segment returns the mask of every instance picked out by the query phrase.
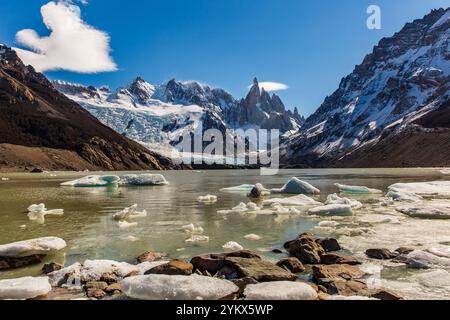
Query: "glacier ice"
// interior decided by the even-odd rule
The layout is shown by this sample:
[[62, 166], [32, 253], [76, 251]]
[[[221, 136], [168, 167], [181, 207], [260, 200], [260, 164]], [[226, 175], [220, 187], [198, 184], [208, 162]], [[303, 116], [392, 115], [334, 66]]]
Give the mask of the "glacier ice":
[[351, 209], [359, 209], [363, 207], [362, 203], [356, 200], [348, 198], [342, 198], [340, 197], [336, 194], [332, 194], [327, 197], [327, 201], [325, 203], [326, 205], [341, 204], [345, 205], [349, 205], [353, 208]]
[[204, 229], [200, 226], [196, 226], [192, 223], [187, 225], [182, 226], [182, 229], [187, 233], [195, 235], [200, 235], [204, 233]]
[[256, 185], [244, 184], [242, 185], [232, 187], [224, 188], [220, 189], [221, 192], [238, 193], [249, 193], [255, 186]]
[[420, 201], [423, 199], [420, 195], [415, 195], [417, 194], [407, 192], [395, 191], [392, 190], [388, 192], [386, 196], [393, 199], [395, 201], [415, 202]]
[[147, 216], [147, 212], [148, 211], [144, 210], [141, 212], [136, 211], [138, 206], [137, 204], [130, 206], [117, 213], [113, 214], [113, 219], [118, 221], [130, 219], [142, 218]]
[[434, 204], [431, 202], [430, 204], [424, 203], [419, 204], [415, 205], [405, 206], [396, 207], [396, 210], [408, 216], [416, 218], [431, 219], [450, 219], [450, 203], [445, 204], [439, 203]]
[[52, 288], [47, 277], [25, 277], [21, 278], [15, 279], [0, 280], [0, 300], [17, 300], [30, 299], [35, 298], [39, 296], [43, 296], [50, 292]]
[[431, 182], [406, 183], [398, 183], [390, 186], [389, 191], [410, 193], [421, 196], [449, 197], [450, 197], [450, 181], [435, 181]]
[[122, 220], [117, 222], [117, 226], [121, 229], [126, 229], [133, 228], [138, 226], [138, 223], [136, 222], [131, 222], [131, 223], [124, 220]]
[[315, 195], [320, 194], [320, 190], [316, 188], [309, 183], [301, 180], [295, 177], [293, 177], [282, 188], [278, 189], [271, 189], [270, 191], [273, 193], [295, 194], [304, 194]]
[[230, 241], [228, 242], [222, 246], [223, 249], [233, 251], [239, 251], [244, 249], [245, 248], [238, 243], [233, 241]]
[[120, 178], [120, 185], [142, 186], [159, 185], [167, 185], [168, 183], [164, 176], [160, 174], [128, 174], [130, 175], [125, 175]]
[[122, 290], [128, 297], [141, 300], [217, 300], [225, 297], [238, 291], [238, 287], [230, 281], [216, 278], [196, 275], [186, 276], [150, 275], [138, 276], [125, 279], [121, 282]]
[[47, 210], [45, 204], [34, 204], [28, 207], [28, 218], [32, 221], [34, 221], [40, 224], [44, 224], [45, 222], [45, 216], [49, 215], [60, 216], [64, 215], [64, 210], [62, 209]]
[[194, 235], [184, 241], [189, 244], [195, 244], [208, 243], [210, 239], [209, 236], [199, 235]]
[[247, 300], [309, 300], [317, 300], [318, 298], [317, 292], [309, 285], [305, 283], [300, 282], [280, 281], [274, 282], [268, 282], [248, 285], [245, 289], [244, 294]]
[[214, 195], [205, 195], [207, 196], [202, 196], [198, 197], [197, 201], [201, 203], [212, 204], [217, 202], [218, 201], [218, 197]]
[[268, 205], [278, 204], [284, 206], [292, 206], [296, 207], [309, 206], [314, 206], [323, 205], [323, 203], [317, 201], [305, 195], [301, 194], [299, 195], [286, 198], [277, 198], [266, 200], [263, 203], [264, 206], [270, 206]]
[[243, 237], [245, 238], [245, 239], [253, 241], [258, 241], [262, 239], [262, 237], [258, 235], [254, 234], [249, 234]]
[[450, 268], [450, 258], [442, 257], [426, 251], [416, 250], [407, 255], [407, 260], [408, 266], [412, 268], [419, 268], [417, 269], [424, 268]]
[[87, 176], [79, 179], [67, 182], [61, 184], [61, 186], [68, 187], [102, 187], [107, 186], [116, 185], [120, 182], [120, 177], [113, 175], [107, 176], [109, 175], [90, 175], [92, 176]]
[[339, 188], [340, 192], [348, 194], [373, 194], [382, 193], [382, 191], [377, 189], [373, 189], [363, 186], [352, 186], [336, 183], [335, 186]]
[[63, 249], [66, 247], [66, 242], [62, 239], [55, 237], [44, 237], [42, 238], [32, 239], [8, 244], [0, 245], [0, 257], [18, 258], [25, 257], [33, 255], [44, 255], [53, 253]]
[[223, 214], [240, 213], [246, 213], [257, 212], [261, 210], [255, 203], [251, 202], [250, 202], [246, 204], [245, 203], [241, 203], [237, 206], [233, 208], [230, 210], [222, 210], [218, 211], [219, 214]]
[[351, 205], [343, 204], [331, 204], [329, 205], [321, 206], [309, 209], [307, 214], [314, 215], [327, 215], [331, 216], [336, 215], [345, 215], [343, 216], [350, 215], [348, 216], [353, 215], [353, 211]]

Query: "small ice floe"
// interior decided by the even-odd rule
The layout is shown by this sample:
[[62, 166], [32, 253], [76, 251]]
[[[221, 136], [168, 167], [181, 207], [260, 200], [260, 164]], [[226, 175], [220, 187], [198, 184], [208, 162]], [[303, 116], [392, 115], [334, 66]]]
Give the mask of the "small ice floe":
[[3, 177], [0, 179], [3, 181], [9, 181], [9, 178]]
[[44, 224], [45, 222], [45, 216], [49, 215], [60, 216], [64, 215], [64, 210], [62, 209], [47, 210], [45, 204], [34, 204], [28, 207], [28, 218], [32, 221], [34, 221], [40, 224]]
[[238, 287], [230, 281], [217, 278], [196, 275], [186, 276], [173, 276], [152, 274], [152, 275], [139, 276], [127, 278], [121, 282], [122, 290], [129, 298], [141, 300], [218, 300], [239, 291]]
[[124, 220], [117, 222], [117, 226], [121, 229], [126, 229], [133, 228], [138, 226], [138, 223], [136, 222], [132, 222], [130, 223]]
[[386, 196], [389, 198], [390, 198], [395, 201], [404, 202], [417, 202], [423, 200], [423, 197], [420, 196], [413, 193], [404, 192], [391, 190], [391, 191], [388, 192]]
[[363, 207], [362, 203], [356, 200], [347, 198], [342, 198], [340, 197], [336, 194], [332, 194], [327, 197], [326, 205], [332, 205], [336, 204], [349, 205], [353, 208], [351, 209], [359, 209]]
[[228, 242], [222, 246], [223, 249], [233, 251], [239, 251], [244, 249], [245, 248], [238, 243], [233, 241], [230, 241]]
[[255, 203], [251, 202], [250, 202], [246, 204], [245, 203], [241, 203], [237, 206], [233, 208], [230, 210], [222, 210], [218, 211], [219, 214], [223, 214], [240, 213], [245, 213], [256, 212], [261, 210]]
[[332, 216], [334, 215], [349, 216], [353, 215], [353, 211], [351, 205], [339, 204], [333, 204], [329, 205], [321, 206], [309, 209], [307, 213], [313, 215], [320, 215], [318, 216], [325, 215]]
[[253, 188], [247, 195], [248, 197], [256, 199], [270, 194], [270, 190], [269, 192], [262, 184], [258, 183], [257, 183]]
[[256, 185], [244, 184], [242, 185], [231, 187], [220, 189], [221, 192], [236, 193], [249, 193], [255, 186]]
[[285, 184], [282, 188], [278, 189], [271, 189], [270, 191], [273, 193], [296, 194], [304, 194], [315, 195], [320, 194], [320, 190], [316, 188], [309, 183], [301, 180], [295, 177], [293, 177], [293, 178], [289, 180], [287, 184]]
[[336, 221], [322, 221], [318, 223], [318, 226], [321, 227], [331, 227], [331, 228], [339, 226], [339, 223]]
[[54, 253], [65, 248], [67, 243], [62, 239], [54, 237], [43, 237], [45, 238], [40, 238], [22, 241], [8, 244], [0, 245], [0, 257], [16, 258], [20, 258], [35, 255], [45, 255]]
[[182, 226], [182, 230], [183, 230], [187, 233], [195, 235], [195, 234], [200, 235], [204, 233], [204, 229], [200, 226], [196, 226], [193, 224], [190, 224]]
[[280, 281], [274, 282], [268, 282], [255, 284], [251, 284], [246, 287], [244, 293], [246, 300], [261, 300], [265, 301], [274, 300], [295, 300], [300, 301], [313, 300], [317, 300], [318, 298], [317, 292], [309, 285], [305, 283], [300, 282]]
[[265, 200], [263, 203], [264, 206], [268, 206], [272, 205], [276, 203], [285, 206], [303, 207], [304, 206], [316, 206], [323, 205], [323, 203], [317, 201], [305, 195], [301, 194], [296, 196], [285, 198], [276, 198], [268, 200]]
[[47, 277], [26, 277], [22, 278], [4, 280], [0, 280], [0, 300], [19, 300], [30, 299], [45, 295], [50, 292], [52, 288]]
[[373, 189], [363, 186], [352, 186], [336, 183], [335, 186], [338, 187], [341, 193], [352, 194], [375, 194], [382, 193], [382, 191], [377, 189]]
[[398, 183], [390, 186], [389, 191], [410, 193], [421, 196], [426, 196], [431, 197], [429, 196], [442, 197], [450, 197], [450, 181], [435, 181], [433, 182], [406, 183]]
[[443, 175], [450, 175], [450, 168], [447, 168], [442, 170], [439, 172]]
[[202, 196], [198, 197], [197, 201], [200, 203], [211, 204], [213, 204], [217, 202], [218, 201], [218, 197], [214, 195], [205, 195], [207, 196]]
[[254, 234], [249, 234], [243, 237], [246, 239], [252, 241], [258, 241], [262, 239], [262, 237], [258, 235]]
[[133, 205], [133, 206], [126, 208], [121, 211], [114, 214], [113, 215], [113, 219], [117, 221], [123, 220], [132, 219], [142, 218], [147, 216], [147, 212], [148, 211], [144, 210], [140, 212], [136, 210], [138, 206], [137, 204]]
[[132, 242], [136, 242], [140, 240], [139, 238], [131, 235], [127, 236], [125, 239], [127, 240], [125, 241]]
[[400, 212], [408, 216], [416, 218], [429, 219], [450, 219], [450, 203], [444, 204], [432, 204], [434, 203], [426, 204], [421, 204], [423, 203], [415, 205], [405, 206], [396, 207], [396, 211]]
[[412, 252], [407, 255], [407, 263], [409, 267], [421, 269], [422, 268], [450, 268], [450, 258], [442, 257], [426, 251], [417, 250]]
[[125, 175], [120, 178], [120, 185], [141, 186], [147, 186], [168, 185], [168, 183], [164, 176], [160, 174], [128, 174], [130, 175]]
[[66, 187], [103, 187], [116, 185], [120, 182], [120, 177], [114, 175], [108, 176], [94, 175], [90, 175], [92, 176], [87, 176], [80, 179], [75, 180], [67, 182], [61, 184], [61, 186]]
[[25, 230], [27, 227], [27, 225], [23, 225], [19, 226], [20, 229]]
[[209, 236], [199, 235], [194, 235], [184, 241], [189, 244], [198, 244], [207, 243], [210, 241], [210, 237]]
[[325, 299], [331, 301], [344, 301], [346, 300], [351, 301], [355, 301], [374, 300], [379, 300], [379, 299], [363, 296], [350, 296], [334, 295], [330, 295], [325, 298]]

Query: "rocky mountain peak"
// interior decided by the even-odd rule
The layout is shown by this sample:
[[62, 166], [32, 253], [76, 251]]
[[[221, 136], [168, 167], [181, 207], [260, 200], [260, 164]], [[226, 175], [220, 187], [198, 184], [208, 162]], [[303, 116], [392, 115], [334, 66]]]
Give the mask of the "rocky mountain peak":
[[131, 84], [128, 88], [128, 91], [136, 98], [137, 102], [141, 104], [145, 104], [147, 103], [149, 99], [151, 99], [154, 94], [156, 90], [154, 86], [147, 82], [141, 77], [137, 77]]

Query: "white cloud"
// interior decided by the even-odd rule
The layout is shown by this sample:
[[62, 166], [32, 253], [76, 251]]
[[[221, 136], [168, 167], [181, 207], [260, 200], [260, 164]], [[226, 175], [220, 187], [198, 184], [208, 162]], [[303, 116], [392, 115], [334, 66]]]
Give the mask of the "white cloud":
[[265, 91], [270, 92], [284, 90], [286, 90], [290, 87], [287, 85], [282, 83], [276, 82], [259, 82], [259, 86], [260, 88], [264, 88]]
[[26, 50], [15, 48], [16, 51], [25, 64], [30, 64], [38, 71], [42, 72], [52, 70], [64, 70], [81, 73], [92, 73], [113, 71], [117, 70], [117, 66], [110, 55], [109, 37], [107, 33], [96, 29], [82, 20], [80, 14], [80, 8], [69, 1], [62, 1], [56, 2], [52, 1], [41, 7], [41, 12], [44, 24], [51, 32], [49, 36], [45, 37], [40, 37], [34, 30], [28, 29], [19, 31], [16, 35], [16, 41], [31, 50]]

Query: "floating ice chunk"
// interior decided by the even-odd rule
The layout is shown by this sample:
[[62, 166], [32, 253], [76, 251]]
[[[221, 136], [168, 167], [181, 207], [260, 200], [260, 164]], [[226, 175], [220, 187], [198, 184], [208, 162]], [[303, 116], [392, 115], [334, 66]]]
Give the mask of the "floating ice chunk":
[[446, 268], [450, 267], [450, 258], [441, 257], [425, 251], [416, 250], [407, 255], [407, 262], [410, 268], [437, 268], [441, 267]]
[[128, 297], [141, 300], [218, 300], [238, 291], [238, 287], [230, 281], [216, 278], [196, 275], [186, 276], [150, 275], [127, 278], [121, 282], [122, 290]]
[[187, 233], [200, 235], [204, 233], [204, 229], [200, 226], [196, 226], [193, 224], [190, 224], [182, 226], [182, 229]]
[[335, 221], [323, 221], [319, 222], [318, 226], [321, 227], [335, 227], [339, 225], [339, 223]]
[[427, 249], [426, 251], [439, 257], [448, 258], [450, 258], [450, 246], [446, 246], [448, 247], [439, 247]]
[[422, 285], [426, 287], [435, 289], [438, 288], [450, 290], [450, 274], [449, 272], [445, 270], [439, 269], [440, 270], [435, 270], [423, 273], [415, 277], [415, 280], [419, 282]]
[[398, 191], [394, 191], [392, 190], [388, 192], [386, 196], [393, 199], [395, 201], [401, 201], [414, 202], [421, 201], [423, 198], [420, 196], [413, 193], [404, 192]]
[[369, 300], [377, 300], [379, 299], [369, 297], [361, 296], [347, 296], [335, 295], [331, 295], [326, 297], [326, 300], [333, 301], [342, 301], [346, 300], [353, 301], [357, 301], [362, 300], [360, 301]]
[[255, 203], [250, 202], [246, 204], [245, 203], [241, 203], [237, 206], [233, 208], [230, 210], [222, 210], [218, 211], [219, 214], [223, 214], [240, 213], [244, 213], [257, 212], [261, 210]]
[[64, 210], [62, 209], [54, 209], [56, 210], [51, 210], [39, 212], [29, 212], [28, 214], [28, 218], [32, 221], [34, 221], [40, 224], [44, 224], [45, 222], [45, 216], [50, 215], [56, 216], [60, 216], [64, 215]]
[[129, 219], [133, 219], [145, 217], [147, 216], [147, 212], [148, 211], [144, 210], [141, 212], [136, 211], [138, 206], [137, 204], [136, 204], [132, 206], [124, 209], [122, 211], [118, 212], [113, 215], [113, 219], [118, 221], [123, 220]]
[[59, 287], [63, 286], [74, 287], [72, 286], [80, 287], [81, 272], [82, 266], [79, 262], [67, 267], [60, 270], [55, 271], [49, 274], [48, 275], [50, 282], [52, 287]]
[[83, 177], [83, 178], [67, 182], [61, 184], [61, 186], [68, 187], [103, 187], [107, 186], [116, 185], [120, 182], [120, 177], [112, 175], [110, 176], [90, 175], [92, 176]]
[[389, 191], [410, 193], [422, 196], [433, 196], [446, 197], [450, 197], [450, 181], [435, 181], [433, 182], [406, 183], [398, 183], [390, 186]]
[[223, 249], [233, 251], [239, 251], [244, 249], [244, 247], [239, 244], [238, 243], [233, 241], [229, 241], [224, 245], [222, 247]]
[[139, 238], [131, 235], [130, 235], [126, 237], [126, 241], [131, 242], [135, 242], [139, 241]]
[[193, 236], [186, 240], [185, 241], [186, 243], [191, 244], [195, 244], [208, 243], [210, 240], [209, 236], [199, 235], [193, 235]]
[[444, 169], [439, 172], [443, 175], [450, 175], [450, 169]]
[[9, 178], [3, 177], [0, 179], [3, 181], [9, 181]]
[[356, 200], [347, 198], [342, 198], [340, 197], [336, 194], [332, 194], [327, 197], [327, 200], [325, 204], [328, 205], [338, 204], [349, 205], [353, 208], [351, 209], [359, 209], [363, 207], [362, 203]]
[[285, 198], [276, 198], [268, 200], [265, 200], [263, 203], [264, 206], [269, 206], [275, 204], [279, 204], [285, 206], [295, 206], [299, 207], [308, 206], [314, 206], [323, 205], [323, 203], [316, 201], [313, 199], [305, 195], [301, 194], [296, 196]]
[[211, 203], [216, 203], [218, 201], [218, 197], [214, 195], [207, 195], [205, 196], [201, 196], [197, 198], [198, 202], [202, 203], [213, 204]]
[[123, 185], [139, 186], [162, 185], [167, 185], [168, 183], [164, 176], [160, 174], [128, 174], [130, 175], [125, 175], [120, 178], [120, 184]]
[[245, 238], [245, 239], [253, 241], [258, 241], [262, 239], [262, 237], [258, 235], [254, 234], [249, 234], [243, 237]]
[[63, 249], [66, 247], [66, 242], [62, 239], [54, 237], [44, 237], [35, 239], [22, 241], [9, 244], [0, 245], [0, 257], [18, 258], [25, 257], [33, 255], [43, 255], [50, 254]]
[[328, 205], [312, 208], [308, 210], [308, 214], [317, 215], [328, 215], [332, 216], [333, 215], [342, 215], [347, 216], [353, 215], [353, 211], [351, 205], [337, 204], [330, 204], [332, 205]]
[[285, 185], [280, 189], [271, 189], [272, 194], [273, 193], [295, 194], [308, 194], [313, 195], [320, 194], [320, 190], [316, 188], [309, 183], [301, 180], [295, 177], [293, 177], [293, 178], [289, 180], [287, 184]]
[[129, 223], [129, 222], [122, 220], [124, 221], [118, 221], [117, 224], [120, 229], [126, 229], [133, 228], [138, 226], [138, 223], [136, 222]]
[[43, 212], [47, 210], [45, 204], [41, 203], [42, 204], [35, 204], [31, 205], [26, 209], [30, 212]]
[[309, 285], [305, 283], [298, 282], [280, 281], [275, 282], [270, 282], [254, 284], [249, 285], [245, 288], [244, 295], [246, 298], [246, 300], [288, 300], [317, 300], [318, 298], [317, 292]]
[[255, 186], [256, 185], [244, 184], [242, 185], [231, 187], [220, 189], [221, 192], [238, 193], [249, 193]]
[[377, 189], [373, 189], [363, 186], [354, 186], [344, 185], [337, 183], [334, 185], [339, 188], [339, 189], [342, 193], [353, 194], [373, 194], [382, 193], [382, 191]]
[[4, 280], [0, 280], [0, 300], [19, 300], [35, 298], [39, 296], [43, 296], [50, 292], [52, 288], [47, 277], [26, 277], [22, 278]]
[[397, 211], [414, 218], [435, 219], [450, 219], [450, 203], [446, 204], [448, 205], [440, 204], [441, 205], [435, 204], [420, 204], [412, 206], [402, 206], [396, 208]]

